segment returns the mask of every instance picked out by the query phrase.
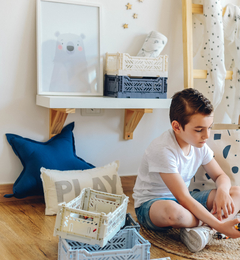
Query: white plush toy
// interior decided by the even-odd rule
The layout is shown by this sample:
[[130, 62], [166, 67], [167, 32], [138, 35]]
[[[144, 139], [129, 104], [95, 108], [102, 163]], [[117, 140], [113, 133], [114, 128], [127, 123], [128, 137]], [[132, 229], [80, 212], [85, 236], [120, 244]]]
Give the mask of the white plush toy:
[[147, 36], [143, 45], [137, 55], [137, 56], [144, 57], [154, 57], [152, 58], [158, 57], [167, 43], [168, 40], [167, 37], [160, 33], [156, 31], [151, 31]]

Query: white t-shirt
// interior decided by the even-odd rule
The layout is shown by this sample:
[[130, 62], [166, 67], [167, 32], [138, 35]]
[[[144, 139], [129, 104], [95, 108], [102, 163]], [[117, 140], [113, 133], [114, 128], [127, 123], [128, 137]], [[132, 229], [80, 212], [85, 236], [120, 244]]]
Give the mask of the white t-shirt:
[[138, 173], [137, 179], [133, 191], [134, 205], [135, 209], [145, 202], [155, 198], [165, 197], [168, 198], [174, 198], [173, 194], [170, 191], [163, 181], [159, 173], [179, 173], [182, 177], [187, 187], [189, 187], [191, 179], [195, 174], [200, 166], [208, 164], [213, 159], [213, 152], [206, 144], [201, 148], [191, 146], [191, 150], [187, 156], [185, 156], [176, 139], [173, 130], [169, 129], [160, 136], [152, 141], [144, 153]]

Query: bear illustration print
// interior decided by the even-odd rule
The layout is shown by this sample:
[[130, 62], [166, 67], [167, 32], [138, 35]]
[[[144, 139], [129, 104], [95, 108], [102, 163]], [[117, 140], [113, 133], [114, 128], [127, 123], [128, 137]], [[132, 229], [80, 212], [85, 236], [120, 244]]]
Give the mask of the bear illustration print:
[[49, 89], [52, 92], [81, 92], [86, 93], [90, 92], [89, 75], [88, 70], [88, 66], [85, 54], [85, 51], [83, 43], [84, 35], [78, 35], [69, 33], [61, 34], [56, 31], [55, 35], [57, 39], [55, 51], [55, 55], [53, 61], [54, 66], [53, 67]]

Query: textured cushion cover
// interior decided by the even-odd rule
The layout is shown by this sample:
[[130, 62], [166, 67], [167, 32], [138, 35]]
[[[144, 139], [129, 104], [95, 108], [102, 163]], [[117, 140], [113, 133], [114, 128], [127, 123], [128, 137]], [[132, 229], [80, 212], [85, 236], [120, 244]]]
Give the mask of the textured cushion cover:
[[144, 57], [150, 57], [154, 58], [158, 57], [167, 43], [168, 40], [166, 36], [165, 36], [159, 32], [155, 31], [151, 31], [147, 36], [145, 40], [143, 45], [137, 55], [137, 56]]
[[[211, 133], [207, 143], [214, 153], [214, 157], [220, 166], [223, 170], [229, 177], [233, 186], [240, 186], [240, 130], [236, 130], [230, 129], [232, 130], [211, 130]], [[208, 175], [204, 170], [201, 165], [195, 176], [192, 180], [190, 185], [189, 190], [202, 190], [215, 189], [216, 187], [214, 182]]]
[[46, 204], [45, 213], [47, 215], [52, 215], [57, 214], [58, 208], [58, 204], [65, 201], [66, 203], [70, 201], [79, 195], [82, 189], [89, 187], [97, 190], [115, 194], [123, 194], [122, 184], [119, 176], [118, 175], [118, 169], [119, 165], [118, 161], [109, 164], [103, 167], [96, 168], [82, 171], [80, 170], [65, 171], [51, 170], [43, 168], [40, 169], [41, 173], [41, 178], [43, 183], [45, 203]]
[[74, 127], [74, 123], [71, 123], [63, 128], [61, 133], [55, 136], [46, 142], [39, 142], [13, 134], [6, 134], [7, 139], [13, 150], [20, 160], [23, 166], [23, 169], [13, 186], [13, 194], [8, 194], [4, 197], [10, 197], [23, 198], [28, 196], [43, 195], [43, 189], [42, 182], [40, 178], [40, 168], [43, 167], [51, 169], [64, 170], [81, 170], [94, 168], [93, 165], [86, 162], [82, 159], [76, 156], [75, 150], [74, 137], [72, 131]]

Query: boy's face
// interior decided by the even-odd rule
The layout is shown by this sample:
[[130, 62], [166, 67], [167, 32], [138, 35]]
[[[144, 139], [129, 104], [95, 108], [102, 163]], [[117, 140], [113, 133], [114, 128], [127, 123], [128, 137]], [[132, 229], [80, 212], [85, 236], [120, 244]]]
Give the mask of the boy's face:
[[196, 114], [192, 116], [191, 117], [189, 123], [185, 125], [185, 129], [183, 130], [181, 126], [180, 127], [179, 135], [177, 136], [181, 139], [179, 141], [184, 145], [189, 144], [196, 147], [200, 148], [204, 145], [210, 134], [210, 130], [213, 124], [213, 113], [210, 115]]

